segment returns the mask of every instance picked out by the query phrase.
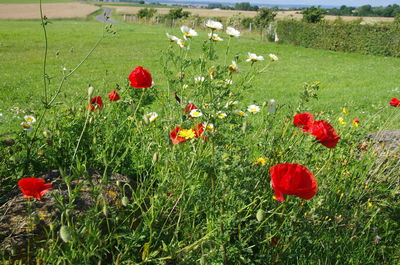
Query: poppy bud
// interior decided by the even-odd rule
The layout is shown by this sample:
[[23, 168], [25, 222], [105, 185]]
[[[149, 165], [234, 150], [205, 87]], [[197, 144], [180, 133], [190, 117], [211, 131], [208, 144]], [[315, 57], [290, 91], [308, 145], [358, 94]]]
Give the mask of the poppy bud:
[[88, 88], [88, 98], [90, 99], [92, 96], [94, 91], [94, 87], [90, 86]]
[[63, 241], [67, 243], [68, 242], [72, 240], [72, 238], [70, 230], [68, 226], [64, 225], [62, 226], [61, 227], [60, 232], [60, 236]]
[[125, 196], [124, 196], [121, 201], [121, 202], [124, 207], [128, 206], [129, 202], [129, 199]]
[[259, 209], [256, 214], [256, 218], [258, 222], [262, 222], [264, 220], [265, 216], [265, 211], [261, 209]]
[[159, 157], [159, 153], [157, 152], [155, 152], [153, 156], [152, 164], [153, 163], [154, 164], [158, 161]]

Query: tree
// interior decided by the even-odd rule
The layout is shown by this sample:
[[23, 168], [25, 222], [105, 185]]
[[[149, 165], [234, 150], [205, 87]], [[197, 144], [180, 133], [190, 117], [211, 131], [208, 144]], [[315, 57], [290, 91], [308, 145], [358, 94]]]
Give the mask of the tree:
[[320, 6], [316, 7], [314, 6], [309, 7], [311, 8], [307, 8], [302, 11], [303, 17], [303, 21], [310, 23], [317, 23], [321, 21], [324, 17], [325, 10], [320, 8]]
[[154, 15], [157, 11], [156, 9], [152, 8], [143, 8], [138, 11], [137, 16], [139, 18], [144, 18], [149, 19], [154, 16]]
[[174, 20], [176, 19], [185, 18], [189, 17], [191, 13], [187, 11], [183, 11], [183, 9], [181, 8], [172, 8], [174, 9], [170, 9], [168, 15], [167, 13], [167, 17]]
[[274, 21], [277, 14], [275, 11], [275, 9], [265, 8], [260, 8], [258, 11], [257, 15], [254, 18], [254, 22], [256, 26], [260, 29], [261, 38], [262, 40], [263, 34], [263, 29], [267, 27], [268, 27], [269, 24]]

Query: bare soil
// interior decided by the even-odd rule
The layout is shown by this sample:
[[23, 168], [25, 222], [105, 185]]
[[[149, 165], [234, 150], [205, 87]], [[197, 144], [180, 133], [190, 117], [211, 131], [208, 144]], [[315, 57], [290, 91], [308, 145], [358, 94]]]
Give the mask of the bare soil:
[[[100, 8], [94, 5], [78, 3], [47, 3], [43, 5], [44, 15], [51, 19], [60, 18], [84, 18]], [[39, 4], [0, 4], [0, 19], [40, 19], [40, 13]]]

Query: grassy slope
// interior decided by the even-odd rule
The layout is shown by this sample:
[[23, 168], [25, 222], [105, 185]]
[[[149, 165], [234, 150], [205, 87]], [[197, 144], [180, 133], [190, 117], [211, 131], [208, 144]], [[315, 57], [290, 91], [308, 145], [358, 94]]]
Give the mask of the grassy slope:
[[[338, 113], [345, 104], [353, 114], [362, 119], [367, 117], [383, 108], [383, 117], [389, 117], [390, 109], [387, 104], [392, 97], [399, 96], [400, 76], [394, 74], [400, 67], [400, 59], [349, 54], [302, 48], [261, 42], [249, 35], [231, 42], [231, 51], [238, 52], [241, 56], [240, 68], [244, 70], [249, 66], [244, 61], [248, 51], [267, 56], [270, 52], [279, 55], [280, 61], [271, 67], [269, 71], [256, 79], [258, 90], [246, 92], [249, 101], [254, 100], [260, 104], [264, 100], [275, 98], [279, 104], [283, 104], [296, 100], [304, 82], [321, 81], [320, 101], [313, 103], [314, 111], [331, 111]], [[71, 103], [71, 95], [85, 96], [87, 84], [92, 84], [103, 96], [118, 84], [125, 84], [127, 76], [136, 65], [143, 65], [151, 71], [157, 84], [163, 84], [162, 71], [159, 61], [161, 52], [168, 44], [164, 32], [179, 34], [177, 29], [172, 29], [156, 26], [128, 24], [114, 26], [117, 32], [116, 36], [108, 37], [74, 76], [70, 78], [65, 86], [65, 95], [61, 99], [67, 104]], [[41, 79], [44, 42], [42, 32], [38, 21], [5, 21], [0, 24], [1, 53], [4, 60], [0, 67], [0, 111], [5, 116], [11, 117], [10, 108], [17, 106], [23, 109], [37, 110], [40, 99], [42, 83]], [[55, 21], [48, 27], [49, 43], [48, 72], [53, 79], [50, 86], [53, 90], [58, 83], [62, 67], [71, 69], [79, 62], [95, 43], [102, 31], [103, 25], [97, 22], [65, 21]], [[205, 32], [200, 32], [200, 37], [195, 39], [190, 52], [196, 53], [200, 50], [202, 42], [205, 38]], [[2, 131], [13, 124], [20, 124], [15, 120], [6, 119], [0, 127]], [[218, 44], [221, 49], [219, 53], [222, 61], [227, 43]], [[233, 58], [233, 53], [228, 59]]]

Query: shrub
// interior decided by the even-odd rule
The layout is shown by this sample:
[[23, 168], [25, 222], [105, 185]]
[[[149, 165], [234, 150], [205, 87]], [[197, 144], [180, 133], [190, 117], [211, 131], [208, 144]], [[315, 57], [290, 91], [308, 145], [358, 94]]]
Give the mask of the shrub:
[[153, 17], [157, 12], [157, 10], [153, 8], [143, 8], [145, 9], [140, 9], [137, 14], [137, 17], [140, 18], [144, 18], [149, 19]]
[[325, 11], [318, 6], [318, 7], [311, 6], [310, 8], [307, 8], [302, 11], [303, 17], [303, 21], [310, 23], [317, 23], [321, 21], [323, 19]]
[[189, 17], [191, 13], [187, 11], [183, 11], [183, 9], [181, 8], [173, 8], [175, 9], [170, 9], [170, 10], [167, 16], [170, 19], [178, 19], [185, 18]]

